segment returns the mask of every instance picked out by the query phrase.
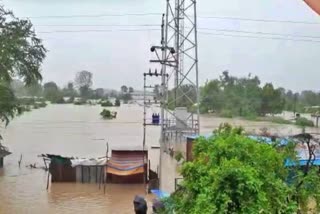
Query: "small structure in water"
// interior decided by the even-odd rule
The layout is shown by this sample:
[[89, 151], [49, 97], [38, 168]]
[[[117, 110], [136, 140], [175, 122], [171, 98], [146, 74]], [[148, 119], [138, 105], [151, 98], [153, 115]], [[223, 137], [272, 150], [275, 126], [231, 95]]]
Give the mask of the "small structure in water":
[[64, 157], [59, 155], [45, 154], [40, 156], [46, 159], [46, 160], [50, 160], [49, 168], [49, 172], [51, 175], [51, 182], [71, 182], [92, 183], [103, 183], [105, 177], [104, 175], [107, 159], [106, 157], [100, 158], [90, 158], [92, 159], [82, 158]]
[[[113, 149], [111, 152], [111, 157], [91, 158], [81, 158], [65, 157], [58, 155], [47, 154], [39, 156], [44, 158], [45, 162], [50, 160], [49, 167], [49, 172], [51, 175], [51, 182], [70, 182], [93, 183], [105, 183], [128, 184], [147, 184], [148, 180], [148, 174], [147, 172], [149, 168], [148, 153], [147, 149], [132, 148], [130, 149], [127, 148], [123, 149]], [[149, 170], [149, 179], [151, 183], [157, 183], [153, 180], [158, 180], [156, 172]]]
[[106, 172], [107, 174], [107, 182], [112, 183], [130, 184], [137, 183], [141, 184], [147, 182], [148, 159], [148, 150], [135, 147], [131, 148], [125, 148], [113, 149], [111, 153], [111, 158], [108, 160]]
[[8, 148], [3, 146], [4, 145], [0, 144], [0, 168], [2, 168], [4, 164], [4, 157], [11, 154], [11, 152], [9, 152]]

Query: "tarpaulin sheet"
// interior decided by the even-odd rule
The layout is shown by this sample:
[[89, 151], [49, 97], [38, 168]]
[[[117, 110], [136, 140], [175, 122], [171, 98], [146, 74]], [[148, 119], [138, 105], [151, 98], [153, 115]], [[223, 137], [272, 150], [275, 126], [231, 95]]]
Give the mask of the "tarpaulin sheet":
[[105, 158], [98, 158], [84, 159], [86, 158], [80, 159], [72, 159], [70, 160], [72, 165], [72, 167], [81, 166], [102, 166], [106, 164], [107, 160], [107, 158], [103, 157]]
[[111, 174], [123, 176], [133, 175], [137, 174], [144, 173], [144, 155], [142, 154], [135, 154], [115, 155], [113, 154], [111, 159], [108, 162], [106, 171]]
[[152, 189], [151, 192], [157, 196], [157, 197], [161, 199], [164, 198], [168, 197], [171, 195], [169, 193], [162, 191], [158, 189]]
[[108, 173], [121, 176], [135, 175], [136, 174], [144, 173], [144, 167], [142, 166], [134, 169], [128, 170], [119, 170], [108, 166], [107, 169], [107, 173]]

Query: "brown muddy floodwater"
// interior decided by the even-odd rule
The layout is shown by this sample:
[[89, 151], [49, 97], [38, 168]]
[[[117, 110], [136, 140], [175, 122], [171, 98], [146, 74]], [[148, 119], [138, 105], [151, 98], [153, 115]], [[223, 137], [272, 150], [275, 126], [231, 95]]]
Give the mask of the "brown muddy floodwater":
[[[34, 214], [45, 213], [133, 213], [133, 199], [136, 194], [144, 194], [143, 185], [107, 185], [106, 194], [95, 184], [57, 183], [52, 184], [47, 192], [46, 187], [47, 173], [41, 169], [30, 169], [24, 166], [37, 162], [37, 166], [43, 166], [42, 159], [38, 158], [39, 154], [47, 153], [81, 157], [99, 157], [104, 156], [106, 147], [107, 140], [112, 150], [112, 146], [122, 147], [138, 146], [142, 144], [142, 108], [135, 105], [125, 105], [116, 109], [119, 118], [109, 121], [102, 120], [99, 115], [102, 108], [98, 106], [50, 105], [45, 108], [28, 112], [13, 120], [7, 128], [2, 130], [4, 139], [3, 143], [14, 153], [5, 158], [5, 168], [0, 170], [0, 213], [30, 213]], [[267, 127], [273, 132], [288, 134], [297, 133], [301, 130], [294, 126], [286, 126], [261, 122], [251, 122], [234, 119], [225, 119], [206, 116], [202, 116], [201, 121], [201, 133], [209, 133], [222, 122], [228, 122], [235, 125], [242, 125], [248, 130], [258, 130], [262, 127]], [[159, 132], [159, 127], [148, 127], [147, 138], [147, 146], [158, 144]], [[155, 169], [158, 164], [159, 155], [157, 150], [149, 150], [149, 156], [151, 160], [151, 168]], [[17, 167], [21, 153], [23, 157], [21, 168]], [[317, 128], [311, 132], [320, 132]], [[153, 196], [147, 196], [150, 202]]]

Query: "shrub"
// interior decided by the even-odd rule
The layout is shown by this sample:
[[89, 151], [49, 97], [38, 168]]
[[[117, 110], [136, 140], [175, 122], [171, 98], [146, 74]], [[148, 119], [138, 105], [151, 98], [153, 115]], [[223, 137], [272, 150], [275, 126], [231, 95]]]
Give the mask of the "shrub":
[[168, 208], [175, 211], [175, 213], [191, 214], [214, 213], [237, 213], [241, 214], [252, 213], [295, 213], [297, 208], [296, 202], [288, 198], [292, 189], [286, 182], [287, 172], [283, 164], [285, 158], [284, 154], [279, 152], [273, 146], [255, 141], [242, 134], [242, 128], [234, 129], [227, 125], [223, 125], [215, 133], [215, 137], [210, 139], [200, 138], [196, 141], [193, 149], [194, 161], [183, 163], [181, 172], [184, 179], [179, 190], [174, 193], [172, 197], [173, 201]]
[[175, 159], [178, 163], [179, 162], [184, 159], [184, 157], [181, 151], [177, 151], [175, 155]]
[[110, 107], [114, 105], [108, 100], [104, 101], [102, 101], [101, 104], [102, 107]]
[[222, 110], [220, 114], [218, 114], [222, 117], [231, 118], [233, 117], [233, 115], [232, 111], [228, 110]]
[[313, 121], [306, 119], [308, 118], [301, 117], [299, 118], [297, 118], [295, 124], [299, 126], [306, 126], [313, 127], [314, 125]]
[[111, 112], [109, 110], [103, 109], [103, 110], [100, 114], [104, 119], [111, 118]]

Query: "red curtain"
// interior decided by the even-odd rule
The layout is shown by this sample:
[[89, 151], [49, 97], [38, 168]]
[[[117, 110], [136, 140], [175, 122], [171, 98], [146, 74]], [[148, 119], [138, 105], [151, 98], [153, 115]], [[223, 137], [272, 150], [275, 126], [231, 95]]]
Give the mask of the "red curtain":
[[316, 13], [320, 15], [320, 0], [304, 0]]

